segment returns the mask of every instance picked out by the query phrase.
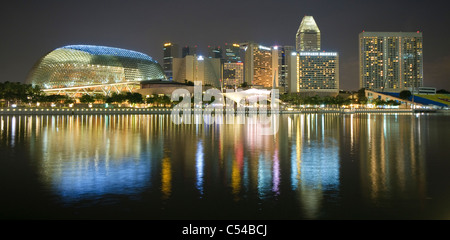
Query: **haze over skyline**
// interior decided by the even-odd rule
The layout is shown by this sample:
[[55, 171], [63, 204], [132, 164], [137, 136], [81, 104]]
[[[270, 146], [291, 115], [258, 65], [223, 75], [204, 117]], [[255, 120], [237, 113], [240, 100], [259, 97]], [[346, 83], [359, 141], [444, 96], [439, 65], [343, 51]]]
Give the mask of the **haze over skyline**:
[[0, 75], [0, 81], [24, 82], [28, 72], [40, 57], [57, 48], [72, 44], [89, 44], [116, 47], [143, 52], [162, 63], [163, 44], [168, 41], [181, 45], [198, 45], [200, 49], [206, 49], [208, 45], [221, 45], [235, 42], [254, 41], [268, 46], [279, 45], [295, 46], [295, 35], [304, 15], [313, 16], [321, 32], [322, 50], [340, 52], [340, 89], [355, 90], [359, 89], [358, 44], [358, 34], [363, 31], [400, 32], [423, 32], [424, 52], [424, 86], [450, 90], [450, 46], [447, 42], [450, 36], [450, 31], [446, 25], [450, 22], [450, 17], [442, 2], [432, 1], [376, 1], [376, 4], [360, 1], [297, 1], [287, 0], [275, 1], [271, 0], [253, 1], [140, 1], [136, 0], [88, 1], [61, 1], [46, 0], [32, 2], [20, 1], [8, 2], [2, 7], [1, 24], [3, 32], [0, 47], [2, 53]]

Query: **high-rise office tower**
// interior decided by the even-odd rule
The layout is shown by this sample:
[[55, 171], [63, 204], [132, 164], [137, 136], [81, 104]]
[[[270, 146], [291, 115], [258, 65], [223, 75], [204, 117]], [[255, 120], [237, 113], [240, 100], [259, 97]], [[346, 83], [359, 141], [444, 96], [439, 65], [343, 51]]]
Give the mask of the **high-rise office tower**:
[[222, 50], [220, 46], [208, 46], [208, 56], [206, 57], [211, 58], [217, 58], [222, 59]]
[[299, 52], [297, 61], [298, 67], [298, 79], [297, 86], [293, 86], [296, 92], [305, 93], [308, 95], [337, 95], [339, 92], [339, 58], [338, 53], [334, 52]]
[[163, 69], [166, 75], [167, 79], [172, 80], [173, 78], [173, 58], [178, 58], [179, 56], [179, 48], [177, 44], [169, 43], [165, 43], [163, 49]]
[[241, 51], [240, 45], [235, 43], [231, 44], [225, 43], [224, 48], [222, 54], [222, 83], [225, 88], [235, 88], [240, 86], [244, 81], [244, 64], [241, 60]]
[[321, 36], [320, 31], [313, 17], [311, 16], [304, 16], [297, 32], [296, 37], [296, 50], [299, 51], [320, 51], [321, 47]]
[[240, 62], [241, 62], [241, 49], [239, 44], [233, 43], [234, 44], [229, 44], [225, 43], [224, 55], [223, 56], [225, 62], [233, 63]]
[[201, 81], [203, 85], [209, 85], [217, 88], [221, 88], [220, 79], [220, 59], [216, 58], [205, 58], [202, 56], [192, 55], [188, 55], [183, 58], [174, 58], [173, 65], [173, 73], [174, 81], [182, 83], [186, 83], [188, 81], [192, 82], [197, 81]]
[[225, 88], [235, 88], [240, 86], [244, 81], [244, 64], [241, 62], [226, 62], [224, 63], [223, 64], [223, 84]]
[[280, 92], [287, 92], [289, 84], [289, 67], [291, 67], [296, 68], [297, 66], [290, 65], [289, 59], [292, 53], [296, 51], [294, 46], [276, 46], [273, 48], [279, 50], [276, 52], [278, 56], [277, 66], [278, 66], [277, 72], [278, 84], [279, 89], [280, 87]]
[[287, 92], [292, 93], [299, 92], [298, 75], [299, 71], [298, 60], [299, 62], [298, 52], [292, 51], [290, 55], [286, 56], [287, 66], [288, 64], [287, 73], [287, 80], [286, 78], [287, 84]]
[[273, 71], [272, 64], [273, 66], [272, 53], [272, 48], [263, 46], [252, 42], [239, 44], [245, 50], [244, 73], [244, 81], [250, 85], [259, 86], [267, 88], [271, 88], [274, 86]]
[[198, 54], [197, 51], [197, 45], [193, 46], [186, 46], [182, 48], [182, 58], [183, 58], [188, 55], [191, 55]]
[[398, 92], [405, 90], [416, 90], [423, 85], [423, 40], [421, 32], [363, 32], [359, 34], [359, 56], [360, 78], [360, 88], [364, 88], [375, 91]]

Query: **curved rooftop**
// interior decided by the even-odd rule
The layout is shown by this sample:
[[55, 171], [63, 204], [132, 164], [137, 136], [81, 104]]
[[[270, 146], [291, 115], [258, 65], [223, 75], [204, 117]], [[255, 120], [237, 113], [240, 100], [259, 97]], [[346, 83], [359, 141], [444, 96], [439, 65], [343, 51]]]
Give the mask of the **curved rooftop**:
[[104, 46], [84, 45], [68, 45], [56, 49], [43, 56], [34, 66], [31, 70], [26, 81], [28, 84], [37, 85], [44, 89], [61, 88], [85, 86], [135, 82], [154, 80], [167, 80], [161, 65], [151, 57], [143, 53], [125, 49]]
[[304, 16], [298, 30], [298, 33], [303, 32], [313, 32], [320, 33], [320, 31], [313, 17], [314, 16]]
[[154, 60], [149, 56], [145, 54], [138, 52], [135, 51], [118, 48], [102, 46], [88, 45], [70, 45], [62, 47], [57, 49], [69, 49], [86, 52], [92, 55], [106, 55], [132, 58], [146, 60], [156, 62], [155, 60]]
[[320, 47], [321, 43], [320, 31], [313, 17], [311, 16], [304, 16], [296, 34], [296, 50], [299, 51], [320, 51]]

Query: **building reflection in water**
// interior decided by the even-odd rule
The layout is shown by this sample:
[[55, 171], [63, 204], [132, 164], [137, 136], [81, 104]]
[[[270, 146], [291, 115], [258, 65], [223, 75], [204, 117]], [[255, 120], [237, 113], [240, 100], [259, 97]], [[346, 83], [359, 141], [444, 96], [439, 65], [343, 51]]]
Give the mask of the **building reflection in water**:
[[[171, 122], [170, 115], [97, 115], [75, 116], [0, 116], [0, 144], [11, 148], [26, 141], [30, 157], [37, 168], [43, 182], [66, 202], [72, 202], [118, 195], [138, 196], [149, 189], [160, 192], [162, 200], [171, 199], [181, 191], [184, 199], [191, 197], [209, 199], [214, 191], [229, 194], [235, 202], [256, 198], [260, 201], [274, 199], [287, 194], [293, 194], [296, 202], [286, 208], [299, 209], [306, 218], [317, 218], [325, 202], [335, 201], [342, 188], [341, 175], [343, 170], [357, 164], [356, 180], [364, 198], [372, 203], [400, 196], [422, 198], [425, 194], [426, 178], [420, 118], [414, 115], [366, 114], [294, 114], [275, 116], [281, 125], [276, 135], [261, 135], [261, 124], [204, 124], [176, 125]], [[201, 123], [201, 117], [193, 116], [193, 122]]]
[[201, 195], [203, 195], [203, 186], [204, 166], [204, 153], [202, 141], [198, 141], [197, 145], [196, 156], [196, 178], [197, 182], [196, 183], [196, 187], [200, 194]]
[[421, 145], [421, 139], [420, 118], [415, 118], [414, 115], [397, 114], [393, 115], [385, 114], [369, 114], [371, 115], [359, 116], [349, 120], [355, 125], [355, 129], [359, 134], [353, 136], [352, 142], [356, 142], [359, 150], [360, 166], [360, 177], [362, 184], [362, 190], [367, 200], [376, 204], [389, 199], [416, 196], [417, 199], [426, 199], [426, 181], [425, 183], [426, 175], [425, 154]]
[[172, 175], [171, 162], [169, 158], [165, 156], [162, 160], [161, 173], [161, 185], [162, 199], [165, 200], [169, 199], [171, 194], [172, 188]]
[[[155, 128], [154, 116], [100, 115], [89, 115], [87, 116], [32, 116], [2, 117], [2, 121], [11, 122], [7, 138], [11, 141], [16, 141], [15, 135], [20, 131], [24, 131], [22, 141], [29, 141], [29, 153], [40, 173], [42, 181], [46, 184], [66, 202], [72, 202], [87, 199], [93, 199], [110, 194], [115, 195], [135, 195], [152, 184], [150, 178], [156, 169], [155, 164], [150, 159], [162, 157], [162, 143], [152, 131], [150, 136], [141, 130]], [[146, 135], [147, 139], [143, 138], [142, 134]], [[25, 124], [20, 123], [25, 120]]]
[[339, 118], [333, 115], [303, 114], [289, 116], [289, 128], [292, 129], [291, 164], [291, 183], [292, 189], [298, 193], [299, 204], [306, 218], [315, 218], [319, 213], [324, 196], [324, 191], [339, 191], [339, 170], [340, 166], [339, 151]]

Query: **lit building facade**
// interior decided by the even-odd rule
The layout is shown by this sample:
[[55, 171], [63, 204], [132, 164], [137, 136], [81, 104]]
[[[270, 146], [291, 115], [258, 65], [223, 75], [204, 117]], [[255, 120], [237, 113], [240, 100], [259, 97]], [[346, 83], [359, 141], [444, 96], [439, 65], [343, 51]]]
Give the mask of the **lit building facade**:
[[201, 81], [203, 85], [209, 85], [217, 88], [221, 87], [220, 81], [221, 71], [221, 64], [220, 59], [216, 58], [205, 58], [202, 56], [192, 55], [188, 55], [183, 58], [174, 58], [173, 65], [174, 81], [181, 83]]
[[223, 84], [225, 88], [235, 88], [240, 86], [244, 81], [244, 64], [241, 62], [226, 62], [224, 63], [223, 64]]
[[240, 62], [241, 62], [241, 49], [239, 44], [234, 43], [232, 44], [227, 44], [226, 42], [223, 57], [225, 62], [233, 63]]
[[337, 95], [339, 92], [339, 55], [335, 52], [299, 52], [297, 56], [298, 71], [297, 75], [298, 79], [296, 88], [296, 92], [322, 95]]
[[[101, 46], [83, 45], [69, 45], [54, 50], [47, 54], [38, 61], [31, 70], [27, 78], [26, 83], [34, 85], [38, 85], [43, 89], [68, 88], [105, 85], [132, 84], [148, 80], [167, 80], [163, 70], [159, 63], [148, 55], [139, 52], [117, 48]], [[108, 94], [106, 90], [103, 91]]]
[[311, 16], [304, 16], [297, 32], [296, 37], [296, 50], [299, 51], [320, 51], [321, 47], [321, 34], [319, 29], [313, 17]]
[[288, 76], [286, 80], [287, 80], [287, 92], [291, 93], [295, 93], [299, 92], [298, 76], [299, 70], [298, 62], [299, 60], [298, 52], [291, 52], [290, 56], [286, 56], [288, 68], [287, 69]]
[[360, 78], [360, 88], [365, 88], [369, 90], [378, 91], [399, 92], [403, 90], [414, 90], [423, 86], [423, 40], [421, 32], [363, 32], [359, 34], [359, 56]]
[[169, 80], [173, 80], [173, 58], [179, 58], [179, 47], [177, 44], [169, 43], [165, 43], [163, 49], [163, 66], [164, 72], [166, 76]]
[[276, 46], [273, 48], [279, 51], [274, 52], [273, 56], [275, 60], [277, 54], [277, 62], [273, 64], [275, 65], [273, 66], [278, 66], [277, 71], [277, 79], [278, 85], [280, 92], [287, 92], [289, 87], [290, 80], [289, 79], [289, 68], [292, 66], [294, 69], [298, 66], [294, 65], [290, 65], [290, 58], [293, 52], [294, 54], [295, 52], [295, 47], [293, 46]]
[[263, 46], [255, 43], [244, 43], [239, 45], [245, 49], [244, 72], [244, 80], [248, 85], [258, 86], [266, 88], [272, 88], [274, 84], [274, 77], [272, 54], [272, 48]]

